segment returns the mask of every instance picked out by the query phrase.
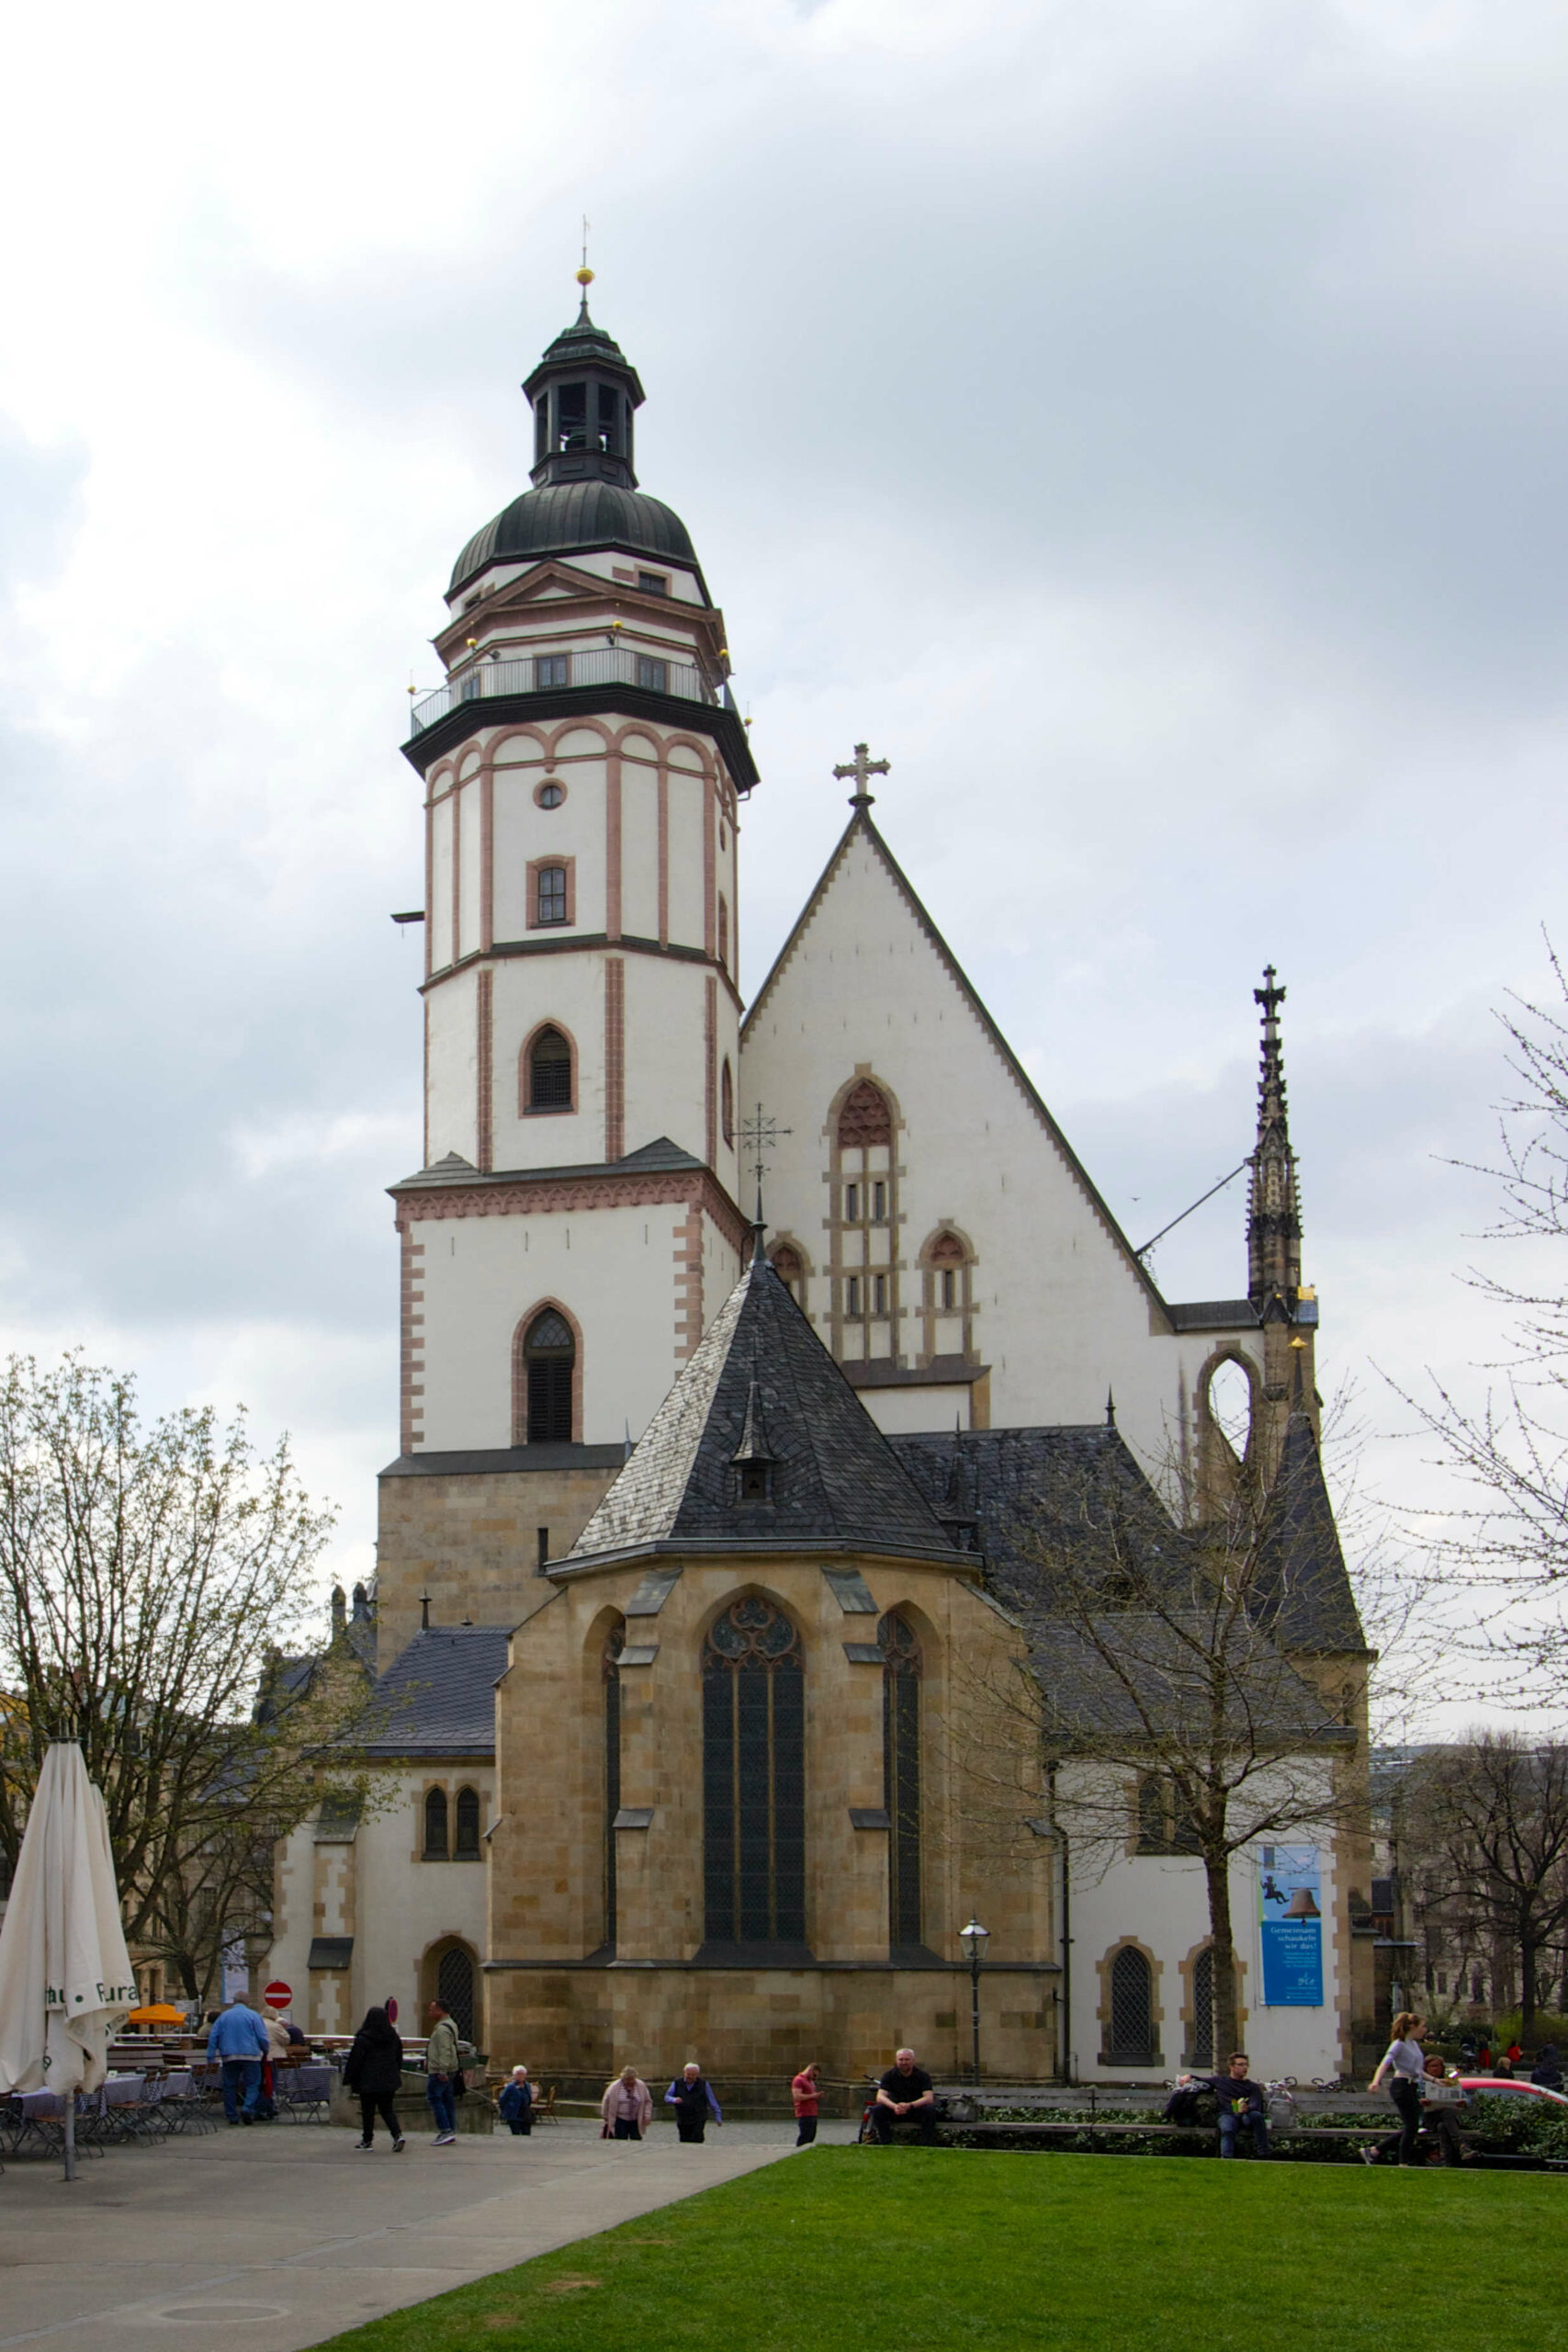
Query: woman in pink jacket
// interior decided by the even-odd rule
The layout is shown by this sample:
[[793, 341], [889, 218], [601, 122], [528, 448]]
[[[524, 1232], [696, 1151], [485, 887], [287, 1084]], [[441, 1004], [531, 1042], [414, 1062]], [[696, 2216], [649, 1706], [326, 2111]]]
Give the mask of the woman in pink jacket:
[[652, 2095], [633, 2066], [627, 2065], [608, 2086], [601, 2100], [602, 2136], [620, 2140], [641, 2140], [653, 2117]]

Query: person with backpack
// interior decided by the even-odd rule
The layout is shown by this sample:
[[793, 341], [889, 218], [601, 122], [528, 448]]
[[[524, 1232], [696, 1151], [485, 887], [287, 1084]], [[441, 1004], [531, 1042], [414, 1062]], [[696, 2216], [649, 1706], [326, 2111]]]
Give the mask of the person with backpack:
[[460, 2050], [457, 2029], [445, 2004], [438, 1999], [429, 2004], [429, 2014], [432, 2023], [426, 2048], [426, 2096], [437, 2128], [432, 2144], [438, 2147], [456, 2145], [456, 2101], [464, 2086], [460, 2067]]
[[395, 2096], [401, 2084], [403, 2044], [383, 2006], [373, 2006], [367, 2010], [348, 2053], [343, 2075], [344, 2087], [360, 2098], [363, 2136], [357, 2145], [358, 2152], [369, 2152], [373, 2146], [375, 2118], [378, 2112], [390, 2136], [394, 2154], [401, 2154], [407, 2144], [396, 2114]]

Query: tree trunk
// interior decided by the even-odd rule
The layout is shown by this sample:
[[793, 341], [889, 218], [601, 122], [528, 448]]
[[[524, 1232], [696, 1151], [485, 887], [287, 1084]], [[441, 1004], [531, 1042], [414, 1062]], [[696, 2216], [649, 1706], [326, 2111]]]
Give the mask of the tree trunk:
[[1538, 1939], [1525, 1928], [1521, 1927], [1519, 1944], [1521, 2012], [1520, 2042], [1528, 2047], [1534, 2039], [1537, 1996], [1536, 1957], [1540, 1947]]
[[1217, 1855], [1204, 1855], [1211, 1933], [1213, 1998], [1213, 2060], [1216, 2073], [1224, 2073], [1230, 2052], [1240, 2045], [1236, 2009], [1236, 1984], [1230, 1901], [1229, 1852], [1223, 1850]]

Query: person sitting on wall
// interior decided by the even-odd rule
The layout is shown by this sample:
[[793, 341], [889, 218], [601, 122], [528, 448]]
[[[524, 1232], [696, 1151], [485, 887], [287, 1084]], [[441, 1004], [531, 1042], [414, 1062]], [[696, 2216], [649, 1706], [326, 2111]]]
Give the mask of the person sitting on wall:
[[1442, 2059], [1434, 2052], [1425, 2057], [1421, 2098], [1423, 2132], [1434, 2137], [1440, 2147], [1444, 2165], [1456, 2168], [1463, 2160], [1458, 2127], [1460, 2116], [1470, 2104], [1469, 2097], [1457, 2080], [1449, 2080]]
[[702, 2143], [708, 2120], [722, 2126], [723, 2118], [716, 2097], [696, 2062], [687, 2062], [680, 2077], [671, 2081], [663, 2100], [675, 2109], [679, 2136], [682, 2143]]
[[877, 2143], [888, 2145], [893, 2138], [893, 2125], [897, 2120], [912, 2120], [919, 2126], [919, 2137], [924, 2143], [936, 2143], [934, 2091], [931, 2075], [916, 2065], [914, 2051], [903, 2048], [897, 2052], [895, 2064], [881, 2076], [870, 2119]]
[[525, 2064], [519, 2064], [514, 2067], [498, 2099], [498, 2111], [513, 2136], [530, 2136], [534, 2093]]
[[1225, 2075], [1213, 2077], [1209, 2085], [1217, 2099], [1221, 2158], [1235, 2158], [1237, 2136], [1244, 2122], [1251, 2129], [1256, 2156], [1266, 2159], [1270, 2155], [1268, 2134], [1268, 2101], [1266, 2089], [1247, 2077], [1248, 2058], [1244, 2052], [1232, 2052]]

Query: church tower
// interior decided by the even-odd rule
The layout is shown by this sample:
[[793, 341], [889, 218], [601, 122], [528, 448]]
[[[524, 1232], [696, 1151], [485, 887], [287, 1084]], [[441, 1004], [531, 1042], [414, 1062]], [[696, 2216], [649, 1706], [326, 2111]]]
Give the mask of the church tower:
[[402, 1249], [401, 1432], [399, 1460], [383, 1476], [378, 1601], [393, 1655], [430, 1596], [438, 1623], [516, 1617], [539, 1559], [568, 1549], [735, 1281], [749, 1231], [736, 1206], [738, 804], [758, 779], [732, 695], [725, 627], [681, 518], [637, 487], [633, 432], [645, 396], [635, 368], [589, 313], [585, 269], [581, 310], [524, 383], [531, 412], [532, 484], [470, 539], [456, 561], [437, 647], [446, 683], [413, 705], [406, 756], [425, 785], [424, 1166], [392, 1190]]

